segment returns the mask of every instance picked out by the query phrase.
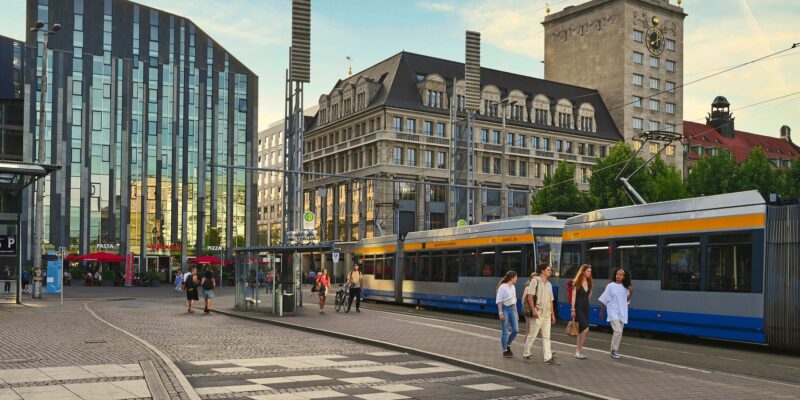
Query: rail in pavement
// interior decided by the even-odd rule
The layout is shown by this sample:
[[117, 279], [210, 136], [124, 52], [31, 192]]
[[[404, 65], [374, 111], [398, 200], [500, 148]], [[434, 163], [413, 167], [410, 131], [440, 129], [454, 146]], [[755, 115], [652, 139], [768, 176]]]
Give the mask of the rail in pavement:
[[543, 363], [540, 339], [534, 346], [534, 354], [530, 362], [521, 358], [524, 336], [519, 336], [512, 346], [516, 358], [510, 360], [502, 358], [499, 343], [499, 330], [471, 324], [374, 310], [365, 310], [361, 313], [336, 313], [331, 305], [327, 305], [325, 314], [318, 314], [318, 307], [309, 302], [306, 306], [299, 308], [296, 316], [283, 318], [264, 313], [269, 308], [262, 305], [260, 313], [244, 312], [230, 308], [221, 313], [327, 335], [344, 338], [422, 355], [469, 368], [487, 371], [555, 389], [597, 398], [648, 399], [726, 399], [778, 398], [795, 399], [800, 386], [742, 375], [702, 369], [635, 357], [627, 357], [617, 360], [610, 358], [607, 350], [585, 348], [588, 359], [580, 360], [574, 358], [574, 345], [553, 341], [553, 346], [559, 365], [547, 365]]

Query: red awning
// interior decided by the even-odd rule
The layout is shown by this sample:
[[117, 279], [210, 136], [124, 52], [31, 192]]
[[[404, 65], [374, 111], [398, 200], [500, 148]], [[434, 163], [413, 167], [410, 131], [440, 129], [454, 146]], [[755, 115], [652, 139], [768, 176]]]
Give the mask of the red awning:
[[218, 265], [222, 264], [222, 260], [219, 258], [211, 256], [199, 256], [201, 257], [191, 258], [188, 261], [188, 263], [193, 264], [211, 264]]
[[64, 259], [64, 261], [69, 262], [76, 261], [80, 261], [80, 256], [75, 254], [68, 254]]
[[105, 252], [96, 252], [89, 254], [78, 256], [74, 259], [77, 261], [93, 262], [114, 263], [120, 263], [125, 261], [125, 257], [114, 254]]

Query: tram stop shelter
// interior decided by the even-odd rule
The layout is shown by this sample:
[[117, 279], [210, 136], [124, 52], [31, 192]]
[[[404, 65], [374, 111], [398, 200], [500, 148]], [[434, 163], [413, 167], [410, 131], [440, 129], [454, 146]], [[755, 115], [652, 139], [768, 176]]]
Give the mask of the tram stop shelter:
[[23, 199], [22, 192], [29, 185], [45, 177], [52, 172], [61, 169], [59, 165], [42, 164], [5, 160], [0, 160], [0, 213], [0, 280], [3, 284], [0, 293], [0, 302], [15, 303], [20, 304], [22, 265], [21, 249], [30, 245], [29, 238], [25, 238], [20, 235], [22, 204]]
[[[256, 311], [269, 311], [278, 316], [294, 315], [297, 307], [302, 307], [302, 256], [306, 254], [330, 252], [335, 250], [335, 241], [324, 243], [246, 247], [234, 248], [235, 264], [235, 307], [244, 310], [252, 308]], [[259, 278], [259, 273], [263, 273], [263, 283]]]

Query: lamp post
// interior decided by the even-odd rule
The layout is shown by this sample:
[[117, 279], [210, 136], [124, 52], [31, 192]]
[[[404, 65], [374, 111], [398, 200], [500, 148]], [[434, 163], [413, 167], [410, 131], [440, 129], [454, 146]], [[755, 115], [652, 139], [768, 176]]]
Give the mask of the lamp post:
[[[43, 50], [42, 53], [42, 65], [39, 118], [38, 133], [38, 142], [37, 159], [39, 163], [44, 164], [46, 151], [45, 134], [45, 127], [46, 123], [45, 116], [45, 108], [47, 85], [47, 58], [48, 54], [47, 47], [49, 36], [53, 35], [61, 29], [61, 25], [55, 22], [49, 30], [43, 29], [45, 25], [43, 21], [37, 21], [35, 25], [29, 29], [31, 32], [42, 33]], [[32, 248], [33, 264], [34, 268], [41, 268], [44, 217], [43, 214], [44, 190], [44, 179], [39, 179], [36, 184], [35, 220], [32, 241]]]

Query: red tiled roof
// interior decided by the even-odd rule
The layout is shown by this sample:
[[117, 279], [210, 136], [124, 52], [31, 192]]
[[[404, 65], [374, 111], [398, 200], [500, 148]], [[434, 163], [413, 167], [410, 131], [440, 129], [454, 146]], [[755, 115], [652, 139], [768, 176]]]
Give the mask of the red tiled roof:
[[768, 159], [795, 160], [800, 156], [800, 148], [780, 138], [767, 136], [736, 130], [732, 139], [722, 135], [712, 126], [684, 120], [683, 127], [683, 133], [690, 146], [689, 159], [699, 159], [698, 154], [693, 150], [693, 146], [701, 146], [705, 148], [710, 148], [714, 147], [729, 150], [736, 158], [737, 162], [742, 162], [747, 158], [753, 148], [760, 146], [765, 150]]

